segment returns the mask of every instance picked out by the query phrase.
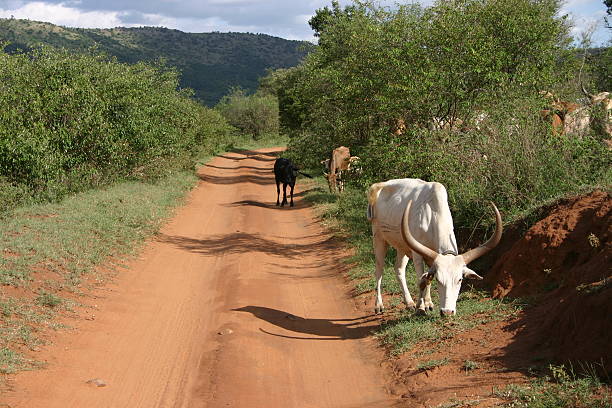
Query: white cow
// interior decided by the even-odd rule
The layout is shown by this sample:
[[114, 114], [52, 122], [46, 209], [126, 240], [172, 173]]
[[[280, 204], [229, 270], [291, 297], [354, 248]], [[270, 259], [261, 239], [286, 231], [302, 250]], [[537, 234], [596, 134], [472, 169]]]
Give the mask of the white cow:
[[[408, 308], [423, 313], [433, 308], [430, 292], [430, 284], [434, 277], [438, 280], [438, 286], [440, 301], [440, 312], [442, 316], [454, 315], [462, 278], [483, 279], [478, 274], [468, 268], [467, 264], [488, 252], [500, 242], [502, 231], [502, 221], [498, 209], [492, 204], [496, 217], [496, 229], [494, 234], [485, 244], [459, 255], [454, 232], [453, 222], [448, 203], [446, 190], [442, 184], [415, 179], [397, 179], [374, 184], [368, 190], [368, 207], [367, 216], [372, 225], [374, 250], [376, 261], [376, 297], [375, 312], [380, 313], [384, 310], [381, 291], [381, 286], [385, 255], [390, 244], [398, 251], [394, 268], [402, 289], [405, 302]], [[420, 291], [416, 306], [406, 286], [405, 270], [409, 256], [413, 259]], [[424, 271], [423, 260], [429, 267], [428, 273]]]

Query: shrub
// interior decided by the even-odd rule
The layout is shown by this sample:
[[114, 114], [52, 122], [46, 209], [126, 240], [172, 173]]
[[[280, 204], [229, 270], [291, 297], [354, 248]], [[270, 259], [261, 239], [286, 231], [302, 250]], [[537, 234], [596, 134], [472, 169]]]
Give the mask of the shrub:
[[278, 104], [275, 96], [258, 93], [251, 95], [246, 95], [244, 91], [240, 89], [234, 89], [230, 94], [222, 98], [216, 108], [230, 124], [239, 129], [244, 133], [258, 140], [265, 136], [276, 135], [279, 131], [279, 119]]
[[156, 178], [170, 170], [191, 167], [200, 151], [216, 151], [232, 137], [233, 130], [219, 115], [194, 101], [189, 90], [178, 90], [179, 73], [161, 64], [140, 63], [133, 65], [119, 63], [114, 59], [94, 54], [71, 54], [67, 51], [40, 48], [27, 53], [12, 55], [0, 52], [0, 73], [2, 77], [0, 88], [0, 183], [4, 186], [1, 207], [5, 209], [30, 198], [40, 201], [57, 200], [67, 194], [129, 178]]

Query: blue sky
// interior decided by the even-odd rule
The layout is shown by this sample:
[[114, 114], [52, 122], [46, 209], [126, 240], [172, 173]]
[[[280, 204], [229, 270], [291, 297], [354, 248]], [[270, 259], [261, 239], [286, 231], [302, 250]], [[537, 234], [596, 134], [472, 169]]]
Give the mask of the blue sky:
[[[331, 4], [331, 0], [304, 0], [300, 1], [282, 0], [36, 0], [0, 0], [0, 17], [14, 17], [48, 22], [69, 27], [100, 28], [143, 26], [161, 26], [188, 32], [232, 31], [237, 32], [263, 33], [288, 39], [313, 40], [312, 32], [307, 22], [317, 9]], [[575, 25], [573, 34], [577, 37], [590, 27], [594, 26], [593, 42], [597, 45], [603, 45], [612, 39], [612, 31], [604, 26], [605, 7], [602, 0], [566, 0], [561, 12], [571, 16]], [[419, 2], [424, 5], [432, 4], [433, 0], [426, 0]], [[340, 4], [349, 4], [350, 0], [341, 0]], [[385, 1], [384, 3], [392, 4], [396, 1]]]

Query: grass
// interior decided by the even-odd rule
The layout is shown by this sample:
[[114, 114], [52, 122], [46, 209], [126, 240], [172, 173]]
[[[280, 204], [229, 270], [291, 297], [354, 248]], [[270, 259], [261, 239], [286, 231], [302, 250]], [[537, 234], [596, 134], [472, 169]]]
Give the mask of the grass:
[[446, 365], [451, 361], [447, 358], [442, 358], [444, 359], [434, 359], [421, 362], [417, 365], [417, 369], [420, 370], [424, 371], [428, 370], [442, 366]]
[[601, 386], [603, 385], [595, 375], [576, 376], [571, 369], [561, 366], [549, 366], [551, 375], [538, 378], [526, 385], [511, 385], [495, 391], [496, 396], [506, 401], [502, 406], [516, 408], [609, 408], [612, 404], [612, 397], [608, 388]]

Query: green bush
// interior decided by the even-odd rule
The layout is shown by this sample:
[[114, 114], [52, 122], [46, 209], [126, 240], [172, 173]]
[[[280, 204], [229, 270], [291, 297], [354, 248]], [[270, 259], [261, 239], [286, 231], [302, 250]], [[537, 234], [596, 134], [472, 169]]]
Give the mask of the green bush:
[[39, 201], [59, 199], [67, 194], [129, 178], [156, 178], [170, 170], [191, 167], [199, 153], [216, 151], [232, 139], [233, 129], [218, 113], [199, 105], [188, 90], [178, 90], [179, 73], [165, 66], [140, 63], [133, 65], [119, 63], [113, 59], [98, 55], [71, 54], [64, 50], [41, 48], [26, 54], [11, 55], [0, 52], [0, 72], [2, 79], [0, 91], [0, 183], [3, 187], [1, 208], [9, 208], [29, 197]]
[[258, 93], [251, 95], [246, 95], [244, 91], [240, 89], [234, 89], [230, 94], [223, 97], [216, 108], [230, 124], [257, 140], [267, 136], [277, 135], [279, 132], [279, 120], [278, 103], [275, 96]]
[[[319, 39], [319, 45], [298, 68], [269, 75], [267, 81], [279, 96], [281, 121], [292, 128], [288, 154], [303, 166], [316, 167], [336, 146], [345, 145], [362, 159], [363, 176], [352, 183], [363, 190], [371, 183], [394, 178], [410, 177], [441, 182], [447, 189], [457, 228], [486, 228], [489, 221], [481, 222], [487, 199], [495, 201], [507, 218], [555, 197], [578, 190], [583, 186], [609, 184], [612, 180], [609, 163], [612, 157], [595, 129], [582, 138], [553, 136], [549, 123], [542, 119], [541, 110], [550, 107], [539, 91], [560, 89], [574, 84], [581, 60], [569, 45], [569, 28], [566, 19], [559, 16], [560, 2], [556, 0], [453, 0], [435, 2], [433, 6], [406, 5], [390, 9], [376, 6], [370, 2], [356, 1], [342, 9], [337, 2], [317, 12], [311, 23]], [[399, 118], [407, 125], [403, 134], [395, 134]], [[567, 89], [563, 96], [580, 95], [579, 89]]]

